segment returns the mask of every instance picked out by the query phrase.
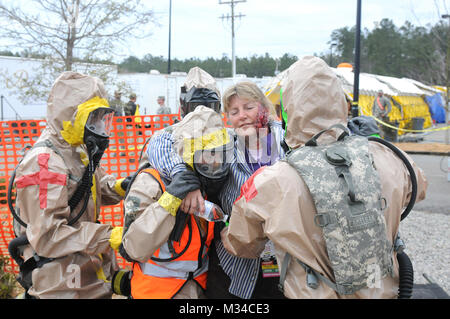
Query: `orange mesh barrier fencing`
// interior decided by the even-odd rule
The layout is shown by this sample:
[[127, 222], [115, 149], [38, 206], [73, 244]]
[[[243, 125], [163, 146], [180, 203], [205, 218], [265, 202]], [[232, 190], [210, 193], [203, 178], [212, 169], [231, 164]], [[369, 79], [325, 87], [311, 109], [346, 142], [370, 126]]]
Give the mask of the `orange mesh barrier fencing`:
[[[174, 120], [179, 118], [177, 114], [168, 114], [166, 115], [147, 115], [132, 117], [115, 117], [109, 147], [102, 158], [101, 163], [108, 173], [112, 174], [118, 178], [125, 177], [137, 171], [140, 152], [146, 140], [156, 131], [173, 124]], [[13, 227], [13, 218], [9, 210], [7, 199], [7, 195], [9, 180], [15, 168], [24, 155], [26, 147], [34, 145], [46, 125], [46, 120], [26, 120], [22, 121], [8, 121], [0, 122], [0, 221], [1, 225], [0, 236], [0, 255], [9, 256], [8, 249], [9, 242], [15, 237]], [[99, 219], [101, 223], [110, 224], [114, 226], [123, 226], [123, 201], [117, 205], [103, 207]], [[17, 273], [19, 269], [18, 265], [10, 258], [9, 264], [4, 270]], [[122, 267], [128, 267], [128, 263], [117, 254], [118, 263]], [[13, 204], [15, 199], [13, 190], [12, 200]]]
[[[179, 114], [169, 114], [165, 115], [146, 115], [131, 117], [115, 117], [109, 145], [102, 158], [101, 163], [108, 173], [120, 178], [133, 174], [138, 168], [138, 162], [141, 151], [146, 141], [155, 132], [174, 123], [175, 119], [179, 118]], [[15, 238], [13, 227], [13, 218], [9, 210], [7, 199], [7, 195], [9, 180], [15, 168], [24, 155], [26, 147], [34, 145], [46, 125], [46, 120], [25, 120], [21, 121], [0, 121], [0, 221], [1, 225], [0, 234], [0, 255], [9, 256], [8, 249], [9, 242]], [[100, 222], [114, 226], [123, 226], [123, 201], [116, 205], [103, 207], [99, 218]], [[12, 258], [4, 270], [17, 273], [19, 268]], [[118, 264], [124, 269], [131, 265], [117, 253]], [[229, 127], [227, 120], [224, 116], [224, 124]], [[14, 204], [15, 199], [13, 190], [12, 200]]]

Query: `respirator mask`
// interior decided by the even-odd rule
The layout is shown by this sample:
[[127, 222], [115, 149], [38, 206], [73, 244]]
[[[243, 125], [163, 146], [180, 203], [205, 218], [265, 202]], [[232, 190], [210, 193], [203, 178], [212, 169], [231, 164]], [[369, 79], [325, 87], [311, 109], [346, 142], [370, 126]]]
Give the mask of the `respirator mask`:
[[221, 107], [220, 98], [216, 92], [206, 88], [200, 88], [192, 87], [188, 92], [184, 86], [181, 89], [181, 93], [180, 100], [182, 117], [195, 110], [198, 105], [203, 105], [214, 110], [215, 112], [220, 113]]
[[109, 146], [109, 137], [112, 129], [112, 125], [114, 113], [114, 110], [110, 108], [101, 107], [96, 109], [90, 113], [86, 122], [84, 133], [84, 142], [86, 146], [88, 151], [89, 159], [94, 161], [94, 167], [97, 166], [104, 152]]
[[197, 173], [200, 179], [203, 188], [209, 198], [217, 196], [222, 189], [228, 177], [230, 165], [234, 150], [234, 143], [232, 139], [229, 143], [215, 148], [199, 150], [194, 153], [194, 169]]

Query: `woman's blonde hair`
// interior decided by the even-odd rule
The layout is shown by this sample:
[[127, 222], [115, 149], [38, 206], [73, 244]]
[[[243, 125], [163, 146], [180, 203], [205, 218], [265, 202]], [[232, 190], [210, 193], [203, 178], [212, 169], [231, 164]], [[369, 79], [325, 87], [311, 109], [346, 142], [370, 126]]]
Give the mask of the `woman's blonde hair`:
[[277, 120], [275, 108], [271, 102], [264, 94], [255, 83], [248, 81], [243, 81], [237, 83], [226, 89], [223, 95], [222, 100], [225, 113], [228, 113], [231, 100], [234, 96], [251, 101], [255, 101], [260, 102], [262, 106], [268, 110], [270, 120]]

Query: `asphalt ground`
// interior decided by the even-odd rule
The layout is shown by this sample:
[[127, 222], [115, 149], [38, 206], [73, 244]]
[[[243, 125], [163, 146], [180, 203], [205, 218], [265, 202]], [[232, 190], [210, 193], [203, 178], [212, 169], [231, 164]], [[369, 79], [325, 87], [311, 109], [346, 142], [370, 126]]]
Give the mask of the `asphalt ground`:
[[[413, 151], [406, 151], [414, 161], [425, 173], [428, 183], [428, 187], [425, 199], [414, 206], [414, 210], [422, 211], [432, 213], [442, 213], [450, 216], [450, 156], [444, 155], [436, 148], [436, 152], [431, 151], [426, 146], [434, 143], [445, 144], [447, 133], [450, 138], [450, 130], [444, 130], [440, 131], [427, 132], [419, 135], [422, 140], [418, 141], [416, 146]], [[438, 124], [434, 128], [443, 128], [446, 124]]]
[[[406, 250], [414, 266], [414, 281], [415, 285], [413, 299], [420, 299], [449, 298], [450, 288], [450, 206], [450, 166], [447, 140], [450, 141], [450, 130], [442, 130], [416, 134], [408, 134], [407, 140], [417, 140], [416, 144], [404, 149], [414, 161], [425, 173], [428, 184], [426, 197], [423, 201], [416, 203], [409, 216], [400, 223], [400, 234], [406, 245]], [[433, 128], [444, 128], [446, 124], [438, 124]]]

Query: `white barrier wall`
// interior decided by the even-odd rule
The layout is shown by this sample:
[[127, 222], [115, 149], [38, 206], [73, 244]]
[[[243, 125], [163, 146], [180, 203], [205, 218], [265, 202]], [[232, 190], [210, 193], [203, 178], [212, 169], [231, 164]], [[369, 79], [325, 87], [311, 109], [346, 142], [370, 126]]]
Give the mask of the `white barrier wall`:
[[[0, 97], [2, 97], [0, 101], [0, 108], [2, 105], [3, 113], [0, 109], [0, 120], [31, 119], [36, 119], [45, 118], [47, 106], [47, 99], [50, 88], [41, 88], [41, 90], [45, 90], [44, 94], [45, 98], [37, 99], [36, 98], [25, 102], [20, 98], [21, 94], [20, 91], [25, 86], [25, 82], [39, 75], [45, 77], [44, 81], [51, 85], [56, 78], [50, 78], [51, 75], [42, 75], [48, 73], [43, 60], [26, 58], [14, 57], [0, 56]], [[73, 69], [84, 74], [91, 71], [96, 72], [96, 71], [105, 72], [113, 82], [117, 77], [117, 66], [113, 65], [87, 64], [85, 63], [74, 63]], [[114, 89], [107, 87], [108, 92]]]
[[[126, 82], [131, 89], [137, 96], [137, 102], [140, 106], [140, 114], [155, 114], [159, 106], [157, 103], [157, 96], [166, 96], [166, 106], [170, 107], [173, 114], [178, 113], [179, 109], [180, 88], [184, 84], [187, 74], [173, 73], [169, 75], [165, 74], [131, 73], [126, 73], [124, 74], [118, 74], [118, 80]], [[233, 78], [216, 78], [217, 86], [221, 94], [231, 85], [240, 81], [246, 80], [254, 82], [262, 89], [267, 82], [271, 79], [271, 77], [257, 78], [248, 78], [244, 76]], [[128, 101], [128, 97], [122, 97], [122, 101]]]
[[[129, 73], [117, 74], [117, 66], [86, 64], [74, 65], [74, 70], [84, 73], [87, 66], [92, 69], [102, 69], [106, 68], [111, 79], [111, 84], [105, 86], [111, 98], [117, 85], [122, 82], [125, 82], [128, 89], [137, 94], [137, 102], [140, 106], [140, 114], [156, 114], [158, 106], [157, 101], [158, 96], [166, 96], [166, 105], [171, 108], [172, 113], [178, 113], [179, 107], [180, 88], [184, 83], [186, 77], [185, 73], [160, 74], [140, 73]], [[19, 118], [26, 119], [34, 119], [45, 118], [46, 114], [46, 99], [38, 100], [27, 103], [23, 103], [16, 92], [24, 85], [24, 81], [42, 71], [43, 60], [0, 56], [0, 95], [3, 96], [3, 119], [8, 120], [17, 119], [14, 108], [18, 114]], [[235, 78], [216, 78], [218, 88], [222, 94], [225, 89], [234, 83], [244, 80], [253, 81], [262, 89], [266, 83], [272, 79], [271, 77], [257, 78], [247, 78], [244, 74]], [[128, 94], [124, 93], [121, 98], [123, 102], [128, 102]], [[55, 79], [47, 79], [52, 82]]]
[[27, 119], [40, 118], [45, 117], [46, 111], [46, 101], [44, 100], [39, 101], [37, 100], [25, 105], [20, 101], [19, 96], [15, 92], [23, 86], [25, 80], [28, 80], [33, 73], [37, 72], [37, 68], [41, 67], [41, 63], [39, 60], [10, 57], [0, 57], [0, 94], [3, 98], [0, 102], [3, 106], [3, 120], [12, 120], [18, 118]]

